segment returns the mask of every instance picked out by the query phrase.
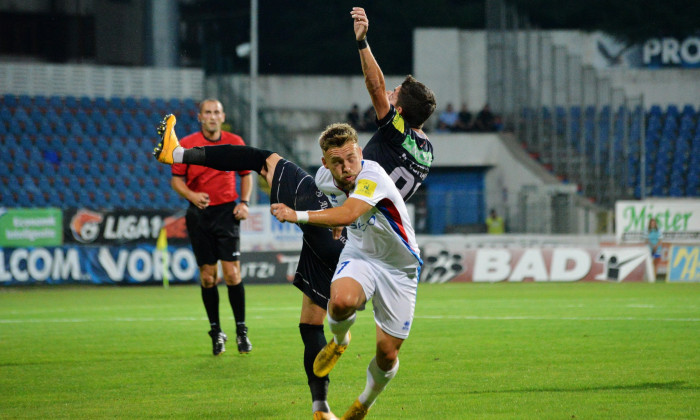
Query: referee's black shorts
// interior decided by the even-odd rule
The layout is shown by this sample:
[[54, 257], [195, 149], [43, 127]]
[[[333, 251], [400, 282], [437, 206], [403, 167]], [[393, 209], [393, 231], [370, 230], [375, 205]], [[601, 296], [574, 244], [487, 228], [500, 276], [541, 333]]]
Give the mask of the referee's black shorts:
[[[330, 284], [342, 249], [345, 241], [345, 236], [340, 240], [333, 240], [331, 229], [313, 226], [305, 224], [299, 224], [303, 234], [303, 243], [299, 261], [293, 283], [298, 288], [315, 303], [326, 310], [330, 294]], [[331, 207], [329, 200], [316, 186], [314, 178], [293, 163], [283, 159], [277, 163], [271, 188], [271, 202], [284, 204], [295, 210], [301, 211], [326, 209]]]
[[235, 219], [233, 211], [237, 202], [231, 202], [207, 207], [201, 210], [192, 204], [188, 207], [185, 218], [186, 224], [192, 247], [198, 266], [217, 264], [218, 260], [227, 261], [238, 261], [240, 254], [240, 221]]

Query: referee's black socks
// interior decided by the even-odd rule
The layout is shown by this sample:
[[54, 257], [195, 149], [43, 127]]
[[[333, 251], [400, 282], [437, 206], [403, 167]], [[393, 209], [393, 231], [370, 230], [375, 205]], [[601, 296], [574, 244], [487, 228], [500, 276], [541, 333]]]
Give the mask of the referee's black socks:
[[260, 173], [264, 166], [266, 160], [273, 152], [248, 146], [226, 145], [214, 145], [216, 146], [196, 147], [184, 150], [183, 159], [183, 163], [200, 165], [223, 171], [229, 171], [252, 170]]

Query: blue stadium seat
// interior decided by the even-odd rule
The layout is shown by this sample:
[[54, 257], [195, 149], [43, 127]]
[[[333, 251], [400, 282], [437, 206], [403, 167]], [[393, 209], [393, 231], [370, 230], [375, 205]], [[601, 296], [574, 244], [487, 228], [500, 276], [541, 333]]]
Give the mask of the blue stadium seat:
[[65, 104], [66, 107], [70, 109], [77, 109], [79, 105], [78, 101], [76, 97], [71, 95], [69, 95], [64, 98]]
[[13, 108], [17, 106], [18, 105], [18, 101], [16, 96], [12, 94], [5, 94], [2, 96], [2, 100], [3, 104], [9, 107]]
[[152, 102], [149, 98], [143, 97], [137, 100], [140, 108], [145, 111], [146, 111], [150, 110], [152, 106]]
[[91, 98], [87, 96], [82, 96], [79, 101], [80, 107], [86, 110], [92, 109], [93, 105], [93, 102]]
[[139, 107], [138, 103], [134, 97], [128, 97], [124, 99], [124, 108], [129, 111], [131, 112], [135, 112]]
[[168, 107], [166, 101], [162, 98], [155, 98], [153, 101], [153, 106], [158, 113], [168, 112]]
[[29, 109], [33, 106], [32, 100], [30, 96], [28, 95], [22, 94], [24, 95], [19, 95], [18, 100], [18, 106]]
[[653, 104], [650, 108], [650, 110], [649, 112], [651, 116], [661, 116], [662, 112], [661, 106], [657, 104]]
[[172, 98], [167, 101], [167, 107], [173, 111], [171, 112], [174, 112], [181, 109], [183, 106], [181, 102], [178, 98]]
[[197, 109], [197, 105], [194, 100], [190, 98], [186, 98], [183, 102], [183, 107], [187, 110], [195, 110]]
[[97, 126], [91, 121], [89, 121], [84, 124], [84, 126], [83, 130], [85, 135], [89, 137], [97, 137], [99, 134]]
[[43, 109], [47, 109], [49, 107], [49, 103], [46, 97], [44, 96], [35, 96], [33, 102], [34, 107]]
[[110, 109], [109, 108], [109, 104], [107, 100], [103, 97], [96, 97], [94, 100], [94, 104], [95, 108], [102, 110]]
[[108, 104], [109, 108], [120, 110], [124, 108], [124, 103], [122, 99], [118, 97], [112, 97], [109, 99]]

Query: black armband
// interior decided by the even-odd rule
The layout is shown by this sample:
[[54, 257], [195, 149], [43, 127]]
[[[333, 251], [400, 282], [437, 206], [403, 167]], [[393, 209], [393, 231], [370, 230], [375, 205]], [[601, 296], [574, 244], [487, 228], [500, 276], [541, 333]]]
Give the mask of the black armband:
[[240, 200], [240, 204], [246, 204], [244, 205], [249, 206], [249, 201], [245, 200]]
[[360, 50], [364, 49], [368, 47], [367, 39], [366, 37], [361, 40], [357, 41], [358, 49]]

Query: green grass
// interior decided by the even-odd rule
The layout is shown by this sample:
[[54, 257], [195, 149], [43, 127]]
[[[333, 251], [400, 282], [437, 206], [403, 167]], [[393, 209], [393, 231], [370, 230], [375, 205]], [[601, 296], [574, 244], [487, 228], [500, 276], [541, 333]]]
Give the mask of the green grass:
[[[700, 418], [700, 284], [527, 284], [453, 284], [420, 286], [415, 322], [410, 336], [401, 350], [401, 370], [370, 411], [370, 419], [651, 419]], [[247, 286], [248, 322], [254, 349], [250, 355], [238, 355], [231, 339], [227, 353], [213, 358], [198, 286], [156, 287], [20, 287], [0, 289], [0, 418], [140, 419], [159, 418], [210, 419], [311, 419], [310, 399], [302, 364], [303, 346], [297, 329], [301, 295], [292, 285]], [[332, 374], [329, 403], [340, 416], [364, 387], [366, 366], [373, 355], [375, 334], [370, 310], [358, 314], [351, 345]], [[220, 288], [223, 330], [233, 333], [233, 323], [224, 288]]]

